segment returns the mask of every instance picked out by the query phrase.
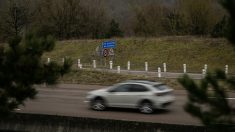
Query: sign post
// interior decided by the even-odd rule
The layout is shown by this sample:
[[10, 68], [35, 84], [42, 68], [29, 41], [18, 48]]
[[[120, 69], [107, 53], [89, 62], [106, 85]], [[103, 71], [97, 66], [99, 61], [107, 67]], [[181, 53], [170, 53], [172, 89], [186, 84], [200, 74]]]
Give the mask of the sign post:
[[[113, 61], [113, 56], [115, 55], [114, 52], [113, 48], [116, 48], [116, 41], [112, 40], [110, 41], [104, 41], [101, 46], [102, 50], [100, 51], [102, 52], [101, 55], [105, 58], [104, 60], [105, 68], [106, 66], [107, 61]], [[110, 64], [110, 70], [112, 67], [110, 62]], [[112, 57], [110, 60], [110, 55]]]

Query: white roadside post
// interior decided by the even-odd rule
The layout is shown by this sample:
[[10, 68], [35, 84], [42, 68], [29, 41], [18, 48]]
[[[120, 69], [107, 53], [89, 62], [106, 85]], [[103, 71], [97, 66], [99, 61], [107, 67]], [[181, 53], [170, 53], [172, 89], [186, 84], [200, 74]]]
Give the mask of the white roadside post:
[[204, 78], [206, 74], [206, 70], [204, 69], [202, 69], [202, 75]]
[[82, 67], [80, 63], [80, 58], [79, 60], [78, 58], [77, 63], [78, 68], [80, 68], [81, 70]]
[[166, 69], [166, 63], [163, 63], [163, 66], [164, 70], [163, 68], [164, 72], [168, 71]]
[[64, 65], [65, 59], [65, 58], [62, 58], [62, 62]]
[[186, 73], [187, 73], [187, 69], [186, 64], [183, 64], [183, 72]]
[[208, 67], [206, 63], [204, 66], [205, 73], [207, 73], [207, 67]]
[[145, 62], [145, 71], [148, 72], [148, 62]]
[[228, 74], [228, 65], [225, 65], [225, 74]]
[[109, 62], [110, 66], [110, 70], [114, 69], [113, 68], [113, 62], [111, 61]]
[[158, 67], [158, 77], [161, 78], [161, 69], [162, 68]]
[[127, 64], [127, 69], [129, 72], [130, 68], [130, 61], [128, 61]]
[[93, 60], [93, 67], [95, 70], [96, 66], [96, 60]]
[[50, 63], [50, 58], [47, 58], [47, 63]]
[[[47, 62], [49, 65], [50, 61], [50, 58], [47, 58]], [[44, 83], [44, 87], [47, 87], [47, 85], [48, 84]]]
[[120, 66], [117, 66], [117, 73], [120, 73]]

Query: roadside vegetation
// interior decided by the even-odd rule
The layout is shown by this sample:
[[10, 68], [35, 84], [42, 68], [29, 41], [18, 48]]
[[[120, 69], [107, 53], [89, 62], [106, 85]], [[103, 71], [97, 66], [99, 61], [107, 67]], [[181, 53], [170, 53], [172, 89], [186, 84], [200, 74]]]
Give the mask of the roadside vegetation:
[[50, 36], [45, 37], [37, 36], [33, 34], [29, 34], [24, 38], [20, 38], [22, 37], [17, 36], [13, 38], [9, 41], [8, 46], [0, 46], [0, 118], [7, 116], [11, 112], [19, 106], [24, 104], [24, 101], [28, 99], [33, 99], [37, 93], [37, 92], [34, 86], [36, 84], [44, 84], [42, 83], [51, 84], [55, 84], [59, 78], [70, 71], [71, 64], [69, 59], [65, 59], [64, 63], [62, 65], [53, 62], [49, 63], [41, 63], [41, 57], [44, 52], [48, 52], [53, 50], [55, 43], [54, 39]]
[[[109, 85], [129, 79], [140, 79], [155, 80], [164, 82], [176, 89], [183, 87], [188, 91], [188, 96], [189, 100], [184, 109], [192, 115], [198, 117], [206, 125], [234, 124], [234, 108], [230, 106], [226, 98], [226, 88], [234, 91], [235, 84], [234, 79], [224, 73], [224, 66], [228, 65], [230, 74], [235, 73], [235, 54], [234, 49], [235, 39], [235, 7], [234, 0], [220, 0], [226, 10], [224, 10], [217, 0], [169, 0], [167, 3], [166, 0], [121, 0], [115, 4], [114, 0], [71, 0], [0, 0], [0, 6], [0, 103], [0, 116], [4, 116], [10, 111], [14, 110], [18, 105], [23, 104], [26, 99], [32, 98], [36, 95], [36, 91], [33, 86], [36, 84], [46, 83], [51, 84], [55, 83], [60, 76], [70, 71], [70, 66], [72, 65], [72, 73], [60, 78], [61, 82], [83, 83]], [[109, 60], [113, 60], [114, 68], [121, 65], [121, 69], [127, 69], [127, 61], [131, 61], [131, 70], [144, 70], [144, 62], [149, 62], [149, 71], [156, 71], [158, 67], [162, 67], [163, 63], [167, 63], [167, 72], [183, 72], [182, 64], [187, 64], [187, 72], [195, 73], [193, 72], [201, 73], [205, 63], [207, 64], [209, 72], [201, 82], [192, 80], [186, 75], [178, 81], [183, 85], [181, 87], [176, 80], [165, 79], [147, 78], [144, 76], [125, 76], [120, 74], [116, 74], [91, 70], [78, 70], [77, 65], [77, 59], [81, 59], [81, 64], [85, 67], [91, 67], [93, 60], [97, 60], [98, 67], [108, 67]], [[95, 50], [104, 40], [116, 40], [115, 56], [112, 58], [103, 58], [98, 55]], [[56, 43], [55, 48], [52, 52], [43, 54], [44, 52], [51, 51], [54, 47], [54, 42], [49, 39], [45, 39], [49, 34], [58, 40], [62, 40]], [[9, 42], [9, 47], [5, 47], [2, 43], [6, 43], [9, 38], [16, 38]], [[118, 9], [123, 6], [125, 10], [113, 10], [114, 5]], [[62, 64], [62, 58], [72, 58], [73, 65], [70, 63], [70, 59], [65, 59]], [[27, 37], [27, 34], [33, 32], [35, 35]], [[52, 60], [46, 63], [48, 57]], [[205, 104], [209, 109], [204, 109]], [[228, 41], [223, 37], [227, 37]], [[222, 69], [214, 72], [217, 69]], [[217, 74], [210, 74], [212, 72]]]
[[[227, 76], [223, 70], [219, 69], [210, 74], [210, 72], [206, 74], [205, 78], [201, 79], [199, 83], [190, 78], [186, 73], [184, 77], [179, 79], [180, 84], [185, 88], [188, 93], [188, 101], [184, 106], [184, 110], [193, 116], [198, 118], [205, 125], [214, 127], [218, 127], [231, 128], [230, 131], [234, 131], [235, 108], [228, 98], [228, 93], [225, 91], [228, 89], [234, 92], [235, 88], [235, 77]], [[229, 26], [226, 37], [231, 43], [232, 46], [235, 46], [235, 41], [234, 37], [235, 33], [235, 0], [221, 0], [220, 2], [230, 15], [229, 20]]]
[[190, 0], [119, 0], [43, 0], [0, 0], [0, 41], [5, 41], [9, 38], [16, 35], [23, 35], [28, 32], [33, 31], [37, 32], [41, 35], [46, 35], [50, 34], [59, 40], [80, 39], [104, 39], [114, 37], [149, 37], [168, 36], [175, 35], [179, 36], [191, 35], [217, 37], [224, 37], [228, 21], [228, 15], [220, 5], [217, 0]]
[[65, 75], [58, 80], [59, 83], [69, 83], [84, 84], [103, 85], [108, 86], [128, 80], [136, 80], [141, 79], [155, 81], [159, 81], [165, 83], [174, 89], [178, 89], [179, 90], [184, 88], [178, 83], [177, 79], [168, 79], [164, 78], [150, 77], [142, 75], [141, 76], [131, 75], [126, 75], [114, 73], [104, 72], [106, 71], [100, 72], [102, 71], [88, 70], [73, 70], [73, 71]]
[[[172, 72], [183, 72], [183, 64], [187, 64], [187, 71], [194, 73], [194, 72], [201, 73], [202, 69], [206, 63], [208, 66], [208, 70], [212, 71], [216, 69], [224, 69], [225, 65], [229, 65], [229, 73], [235, 73], [235, 67], [234, 49], [227, 40], [218, 38], [193, 37], [191, 36], [180, 36], [182, 37], [170, 36], [172, 37], [144, 38], [121, 38], [113, 39], [117, 41], [117, 47], [113, 50], [115, 51], [115, 55], [113, 59], [114, 68], [119, 65], [123, 69], [127, 69], [127, 61], [131, 61], [131, 70], [144, 70], [144, 63], [147, 61], [149, 64], [149, 71], [156, 71], [158, 67], [163, 68], [163, 63], [167, 63], [167, 71]], [[73, 61], [75, 69], [77, 63], [77, 59], [81, 59], [81, 63], [85, 67], [92, 67], [92, 60], [97, 60], [98, 67], [102, 67], [105, 66], [105, 58], [98, 56], [95, 50], [97, 46], [101, 45], [104, 40], [69, 40], [67, 41], [59, 41], [56, 43], [55, 50], [49, 53], [44, 54], [44, 60], [46, 61], [48, 57], [55, 61], [61, 61], [63, 57], [70, 57]], [[107, 68], [109, 67], [109, 60], [112, 60], [111, 56], [110, 58], [106, 58]]]

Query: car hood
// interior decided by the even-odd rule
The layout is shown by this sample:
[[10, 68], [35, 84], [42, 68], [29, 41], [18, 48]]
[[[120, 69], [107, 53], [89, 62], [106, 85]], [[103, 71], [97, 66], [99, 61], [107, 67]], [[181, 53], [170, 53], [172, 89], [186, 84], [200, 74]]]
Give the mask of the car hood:
[[88, 93], [91, 94], [98, 94], [106, 92], [109, 88], [108, 86], [108, 88], [104, 88], [96, 90], [94, 90]]

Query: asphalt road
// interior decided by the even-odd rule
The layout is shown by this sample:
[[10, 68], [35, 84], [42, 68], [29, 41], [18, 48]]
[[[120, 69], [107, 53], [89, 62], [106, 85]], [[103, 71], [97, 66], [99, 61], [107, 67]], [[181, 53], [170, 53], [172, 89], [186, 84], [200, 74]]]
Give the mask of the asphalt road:
[[[84, 102], [86, 94], [88, 91], [101, 88], [105, 86], [89, 85], [63, 84], [60, 84], [55, 86], [38, 86], [37, 88], [39, 92], [35, 99], [26, 101], [25, 106], [21, 106], [18, 112], [27, 113], [35, 113], [55, 115], [60, 115], [82, 117], [100, 118], [107, 119], [127, 120], [136, 121], [152, 122], [163, 123], [176, 124], [197, 125], [201, 125], [199, 120], [191, 116], [183, 110], [183, 106], [187, 99], [187, 93], [183, 90], [175, 90], [176, 99], [175, 103], [170, 106], [168, 110], [159, 110], [152, 114], [148, 115], [139, 113], [139, 110], [125, 109], [109, 109], [105, 111], [94, 111], [88, 108], [88, 104]], [[230, 96], [231, 102], [235, 102], [234, 98], [235, 94], [233, 92]]]

